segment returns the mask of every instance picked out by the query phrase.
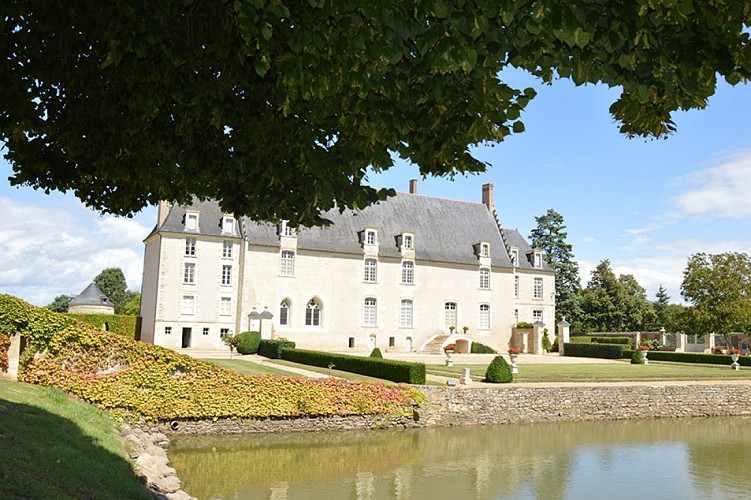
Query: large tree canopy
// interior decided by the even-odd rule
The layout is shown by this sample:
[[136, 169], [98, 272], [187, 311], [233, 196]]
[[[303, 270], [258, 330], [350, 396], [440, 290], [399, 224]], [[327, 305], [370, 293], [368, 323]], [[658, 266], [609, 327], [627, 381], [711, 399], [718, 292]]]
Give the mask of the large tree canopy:
[[548, 83], [560, 76], [581, 84], [598, 81], [624, 90], [610, 110], [625, 135], [661, 137], [675, 129], [670, 114], [678, 109], [703, 108], [714, 91], [718, 73], [733, 85], [751, 76], [751, 52], [747, 27], [751, 18], [751, 2], [732, 0], [639, 0], [616, 2], [604, 0], [341, 0], [91, 1], [5, 0], [0, 21], [0, 136], [14, 170], [10, 182], [47, 190], [71, 190], [89, 206], [107, 212], [126, 215], [163, 199], [185, 202], [192, 196], [219, 199], [225, 211], [261, 219], [287, 218], [294, 223], [315, 223], [320, 209], [364, 206], [391, 193], [366, 186], [366, 168], [389, 169], [396, 155], [418, 164], [422, 174], [444, 175], [485, 170], [486, 165], [470, 154], [472, 145], [498, 141], [525, 128], [519, 116], [534, 92], [514, 89], [497, 78], [506, 66], [526, 69]]

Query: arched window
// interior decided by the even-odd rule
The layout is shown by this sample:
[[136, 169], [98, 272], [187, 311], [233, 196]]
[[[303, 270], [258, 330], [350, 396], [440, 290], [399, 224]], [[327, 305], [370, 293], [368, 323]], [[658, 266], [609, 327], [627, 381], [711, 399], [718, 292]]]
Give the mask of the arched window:
[[289, 325], [289, 321], [290, 315], [289, 316], [290, 303], [288, 299], [283, 299], [280, 304], [279, 315], [279, 325]]
[[308, 326], [320, 326], [321, 322], [321, 307], [318, 301], [314, 298], [309, 301], [306, 308], [305, 325]]

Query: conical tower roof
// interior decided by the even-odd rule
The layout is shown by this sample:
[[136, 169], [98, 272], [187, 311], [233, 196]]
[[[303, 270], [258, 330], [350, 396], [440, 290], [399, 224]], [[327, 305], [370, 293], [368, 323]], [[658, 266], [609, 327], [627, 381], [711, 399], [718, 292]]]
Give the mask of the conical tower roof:
[[93, 282], [85, 288], [81, 293], [70, 301], [69, 306], [88, 306], [90, 305], [115, 307], [108, 298], [96, 284]]

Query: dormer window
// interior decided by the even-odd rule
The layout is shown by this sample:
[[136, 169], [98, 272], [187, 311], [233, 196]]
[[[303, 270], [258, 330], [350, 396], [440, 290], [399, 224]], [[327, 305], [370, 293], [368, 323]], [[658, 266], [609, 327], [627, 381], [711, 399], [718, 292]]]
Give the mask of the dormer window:
[[489, 257], [490, 255], [490, 247], [489, 243], [484, 243], [484, 242], [480, 244], [480, 256], [483, 257]]
[[222, 232], [225, 233], [233, 233], [234, 231], [234, 224], [235, 220], [234, 217], [225, 215], [223, 218], [222, 223]]
[[542, 257], [541, 252], [534, 252], [534, 267], [537, 268], [541, 268], [542, 266]]
[[514, 248], [512, 248], [510, 254], [511, 262], [514, 267], [518, 266], [519, 264], [519, 253], [518, 249]]
[[365, 235], [365, 244], [370, 245], [375, 245], [377, 240], [377, 234], [375, 230], [366, 230]]
[[280, 227], [280, 231], [279, 231], [281, 235], [289, 237], [294, 237], [295, 235], [295, 229], [290, 225], [289, 225], [287, 220], [285, 220], [281, 222]]
[[185, 218], [185, 230], [198, 231], [198, 213], [193, 213], [187, 212]]
[[402, 240], [402, 248], [406, 250], [414, 249], [413, 248], [413, 236], [409, 234], [404, 234]]

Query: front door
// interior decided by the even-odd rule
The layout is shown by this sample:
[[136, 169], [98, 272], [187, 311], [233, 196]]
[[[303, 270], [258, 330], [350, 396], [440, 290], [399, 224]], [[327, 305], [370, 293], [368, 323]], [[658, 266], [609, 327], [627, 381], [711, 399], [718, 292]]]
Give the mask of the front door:
[[187, 348], [191, 347], [191, 333], [192, 329], [190, 328], [185, 328], [185, 326], [182, 330], [182, 342], [181, 347], [183, 348]]
[[374, 335], [370, 335], [369, 338], [369, 347], [371, 350], [375, 348], [376, 346], [376, 336]]
[[412, 338], [408, 336], [405, 340], [405, 348], [407, 352], [412, 352]]

